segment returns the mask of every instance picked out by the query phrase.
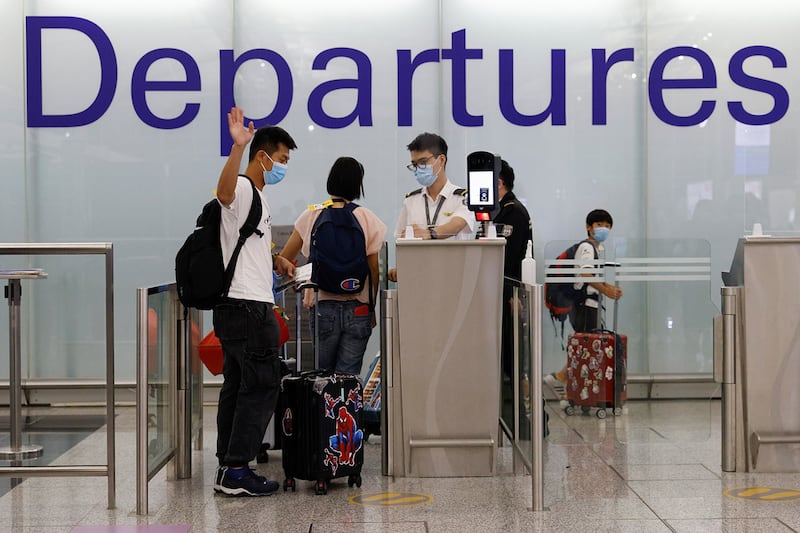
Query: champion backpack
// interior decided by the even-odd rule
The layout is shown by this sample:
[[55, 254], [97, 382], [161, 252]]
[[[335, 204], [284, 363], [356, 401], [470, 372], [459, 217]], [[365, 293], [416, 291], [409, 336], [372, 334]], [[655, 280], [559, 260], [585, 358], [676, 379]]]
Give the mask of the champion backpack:
[[[372, 278], [367, 260], [365, 235], [353, 212], [359, 206], [353, 202], [345, 204], [342, 208], [328, 207], [321, 211], [311, 230], [309, 259], [312, 265], [311, 281], [324, 291], [339, 294], [359, 294], [364, 288], [367, 280]], [[368, 291], [371, 299], [372, 291]]]
[[216, 198], [206, 203], [197, 219], [195, 228], [176, 254], [175, 267], [176, 282], [179, 299], [184, 306], [200, 309], [213, 309], [228, 292], [240, 251], [245, 241], [253, 234], [263, 237], [263, 233], [257, 227], [262, 214], [262, 207], [259, 194], [252, 182], [248, 179], [253, 191], [253, 199], [246, 221], [240, 229], [237, 244], [226, 269], [224, 264], [220, 239], [221, 213], [222, 207]]
[[[568, 317], [570, 312], [578, 301], [585, 299], [586, 295], [586, 284], [580, 289], [575, 289], [573, 283], [545, 283], [544, 290], [545, 305], [549, 309], [551, 318], [554, 324], [557, 321], [561, 322], [562, 339], [563, 337], [564, 322]], [[557, 256], [556, 260], [573, 260], [578, 247], [585, 242], [591, 241], [585, 240], [574, 244]], [[565, 264], [556, 264], [555, 268], [574, 268], [575, 265]], [[570, 274], [560, 274], [556, 273], [551, 275], [555, 277], [561, 276], [570, 277], [574, 277]], [[598, 258], [597, 250], [593, 246], [594, 254], [594, 259]]]

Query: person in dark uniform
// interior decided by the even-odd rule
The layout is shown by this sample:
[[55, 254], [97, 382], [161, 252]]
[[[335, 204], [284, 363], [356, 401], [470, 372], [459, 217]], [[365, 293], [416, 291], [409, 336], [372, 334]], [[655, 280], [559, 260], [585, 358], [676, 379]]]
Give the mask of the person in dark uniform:
[[[506, 237], [504, 271], [501, 349], [502, 371], [509, 379], [513, 379], [514, 336], [513, 319], [516, 303], [513, 299], [513, 283], [508, 280], [521, 281], [521, 265], [526, 252], [528, 240], [532, 240], [532, 226], [530, 216], [526, 208], [517, 198], [513, 192], [515, 177], [514, 171], [507, 161], [501, 159], [501, 167], [498, 184], [499, 209], [492, 214], [492, 220], [496, 225], [503, 224], [503, 233]], [[530, 414], [529, 380], [526, 374], [520, 377], [525, 411]], [[543, 429], [545, 438], [549, 433], [548, 413], [543, 409]], [[508, 234], [508, 227], [512, 228]]]
[[[513, 228], [506, 238], [504, 272], [505, 278], [511, 278], [517, 281], [521, 280], [521, 264], [526, 252], [527, 242], [532, 239], [532, 229], [530, 216], [526, 208], [517, 198], [513, 192], [515, 176], [513, 168], [506, 161], [501, 159], [501, 167], [498, 184], [499, 209], [492, 217], [494, 224], [501, 224]], [[505, 280], [503, 287], [502, 342], [501, 348], [503, 371], [510, 378], [513, 374], [513, 348], [514, 344], [513, 331], [512, 284]]]

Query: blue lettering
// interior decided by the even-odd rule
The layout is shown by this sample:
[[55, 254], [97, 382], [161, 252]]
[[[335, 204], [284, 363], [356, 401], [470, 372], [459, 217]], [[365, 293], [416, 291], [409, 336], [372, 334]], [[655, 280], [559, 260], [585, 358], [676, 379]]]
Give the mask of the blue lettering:
[[[89, 20], [73, 17], [26, 17], [27, 77], [27, 127], [75, 127], [89, 124], [99, 119], [105, 112], [113, 100], [117, 82], [117, 65], [115, 53], [111, 41], [101, 28]], [[98, 93], [91, 105], [84, 110], [74, 114], [52, 115], [44, 115], [43, 110], [42, 79], [42, 29], [66, 29], [79, 31], [90, 39], [97, 50], [100, 61], [101, 75]]]
[[744, 63], [749, 57], [762, 56], [769, 58], [774, 68], [787, 68], [786, 58], [779, 50], [764, 46], [750, 46], [737, 51], [732, 57], [729, 63], [729, 73], [732, 81], [741, 87], [768, 94], [774, 99], [774, 105], [771, 111], [763, 115], [755, 115], [746, 111], [741, 101], [732, 101], [728, 103], [729, 112], [734, 119], [741, 123], [751, 125], [763, 125], [777, 122], [787, 113], [789, 105], [789, 95], [784, 87], [774, 82], [750, 76], [744, 72], [743, 67]]
[[[131, 88], [131, 99], [136, 113], [143, 122], [155, 128], [164, 129], [174, 129], [182, 127], [189, 123], [197, 116], [200, 107], [199, 103], [187, 103], [179, 116], [171, 119], [160, 118], [151, 112], [147, 104], [146, 97], [146, 91], [199, 91], [201, 87], [200, 73], [197, 64], [189, 54], [182, 50], [170, 48], [151, 50], [139, 60], [133, 70]], [[148, 68], [159, 59], [174, 59], [182, 65], [186, 74], [186, 81], [147, 81]]]
[[482, 49], [467, 49], [465, 39], [465, 29], [455, 32], [451, 33], [451, 49], [442, 49], [441, 53], [442, 59], [450, 59], [452, 63], [452, 107], [453, 117], [456, 123], [462, 126], [474, 127], [483, 125], [483, 115], [471, 115], [466, 109], [466, 59], [482, 59]]
[[[354, 80], [343, 79], [321, 83], [310, 93], [307, 105], [309, 115], [314, 122], [324, 127], [331, 128], [343, 128], [354, 122], [358, 117], [360, 126], [372, 126], [371, 105], [371, 85], [372, 67], [368, 57], [361, 51], [350, 48], [335, 48], [321, 52], [315, 59], [312, 66], [312, 70], [324, 70], [331, 59], [338, 57], [345, 57], [354, 61], [357, 66], [358, 77]], [[332, 117], [325, 112], [322, 106], [322, 101], [328, 93], [342, 89], [357, 89], [357, 99], [355, 109], [347, 116], [338, 118]]]
[[[654, 62], [650, 70], [649, 81], [649, 96], [650, 104], [656, 116], [665, 123], [675, 126], [691, 126], [699, 124], [710, 117], [716, 105], [715, 101], [703, 100], [697, 113], [687, 116], [676, 115], [669, 111], [664, 101], [662, 92], [666, 89], [681, 89], [716, 88], [716, 74], [713, 62], [709, 56], [701, 50], [693, 47], [684, 46], [670, 48], [661, 53]], [[700, 65], [702, 76], [698, 79], [663, 79], [665, 68], [670, 61], [684, 55], [693, 59]]]
[[513, 49], [499, 50], [499, 104], [502, 115], [511, 123], [520, 126], [531, 126], [541, 124], [550, 116], [552, 125], [566, 125], [566, 50], [551, 50], [551, 97], [549, 105], [543, 112], [533, 115], [526, 115], [519, 112], [516, 108], [514, 101], [514, 70]]
[[234, 93], [234, 81], [237, 70], [247, 61], [258, 59], [265, 61], [271, 64], [276, 73], [278, 81], [278, 92], [274, 109], [265, 117], [255, 119], [245, 118], [245, 123], [252, 120], [256, 128], [266, 125], [275, 125], [285, 118], [289, 111], [293, 96], [293, 81], [291, 71], [288, 64], [284, 58], [274, 51], [266, 49], [253, 49], [247, 51], [234, 60], [233, 50], [220, 50], [220, 155], [225, 156], [229, 155], [232, 142], [228, 129], [227, 114], [235, 104]]
[[605, 54], [605, 49], [592, 49], [592, 125], [603, 125], [607, 124], [607, 83], [608, 73], [613, 65], [620, 62], [625, 61], [634, 62], [634, 52], [633, 48], [626, 48], [615, 51], [607, 60]]
[[[26, 17], [26, 110], [28, 127], [79, 127], [98, 121], [110, 107], [117, 89], [118, 67], [114, 48], [107, 34], [95, 23], [79, 17], [31, 17]], [[100, 81], [97, 93], [90, 105], [81, 111], [69, 114], [44, 114], [43, 30], [74, 30], [86, 36], [97, 51], [100, 65]], [[333, 59], [347, 58], [356, 65], [356, 77], [325, 81], [314, 88], [308, 96], [307, 111], [312, 121], [325, 128], [340, 129], [356, 123], [363, 128], [373, 126], [372, 103], [372, 62], [365, 52], [348, 46], [326, 49], [315, 57], [311, 70], [324, 71]], [[158, 129], [178, 129], [191, 123], [199, 114], [200, 102], [186, 102], [173, 118], [157, 116], [147, 103], [148, 91], [202, 91], [201, 74], [196, 60], [186, 51], [174, 48], [158, 48], [144, 54], [133, 67], [130, 91], [134, 111], [143, 123]], [[714, 99], [700, 100], [695, 112], [680, 116], [668, 108], [665, 98], [666, 90], [713, 89], [717, 88], [717, 75], [713, 59], [697, 47], [677, 46], [663, 51], [654, 59], [647, 79], [648, 101], [655, 116], [668, 125], [684, 127], [700, 124], [712, 115], [717, 103]], [[467, 61], [483, 59], [483, 48], [467, 48], [465, 28], [451, 33], [451, 47], [447, 49], [425, 49], [413, 57], [410, 49], [396, 49], [397, 71], [397, 126], [411, 126], [413, 122], [413, 77], [422, 65], [449, 60], [451, 64], [452, 117], [457, 126], [483, 127], [484, 115], [470, 113], [467, 108]], [[220, 155], [229, 155], [232, 142], [228, 130], [226, 114], [235, 104], [234, 81], [241, 66], [254, 59], [270, 64], [278, 80], [274, 107], [265, 117], [251, 119], [256, 127], [280, 123], [289, 113], [293, 99], [293, 75], [287, 60], [271, 49], [249, 49], [237, 57], [232, 50], [219, 50], [220, 132]], [[551, 49], [550, 98], [545, 110], [529, 115], [518, 110], [514, 89], [515, 67], [514, 49], [500, 49], [498, 57], [499, 110], [507, 122], [519, 126], [536, 126], [550, 119], [551, 125], [564, 126], [567, 120], [566, 75], [566, 49]], [[737, 86], [772, 98], [774, 105], [766, 112], [758, 114], [746, 109], [743, 100], [729, 100], [727, 107], [732, 119], [744, 124], [761, 125], [778, 122], [788, 114], [790, 97], [786, 88], [774, 81], [745, 73], [745, 63], [752, 57], [765, 57], [774, 69], [787, 67], [787, 59], [781, 51], [771, 47], [754, 45], [743, 48], [732, 55], [728, 64], [729, 79]], [[634, 61], [634, 48], [617, 49], [608, 55], [604, 47], [591, 50], [592, 72], [591, 77], [592, 125], [605, 125], [608, 121], [608, 93], [609, 73], [616, 64]], [[353, 110], [343, 116], [332, 116], [324, 108], [325, 97], [339, 90], [356, 90]], [[162, 59], [177, 61], [183, 69], [186, 78], [177, 81], [147, 80], [151, 65]], [[670, 62], [678, 58], [696, 63], [700, 72], [698, 77], [664, 78]]]
[[398, 75], [397, 86], [397, 100], [398, 126], [412, 126], [412, 111], [413, 75], [417, 68], [423, 64], [428, 63], [438, 63], [440, 59], [439, 53], [439, 49], [427, 49], [411, 59], [411, 50], [397, 50], [397, 71]]

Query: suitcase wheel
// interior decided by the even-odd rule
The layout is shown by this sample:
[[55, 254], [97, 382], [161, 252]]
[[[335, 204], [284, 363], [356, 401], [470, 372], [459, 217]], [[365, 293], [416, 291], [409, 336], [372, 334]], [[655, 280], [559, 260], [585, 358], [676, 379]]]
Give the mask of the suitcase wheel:
[[362, 483], [362, 479], [360, 475], [361, 474], [351, 474], [348, 478], [348, 487], [353, 487], [354, 485], [360, 488]]
[[581, 411], [583, 415], [588, 415], [590, 412], [592, 407], [584, 405], [582, 406], [581, 407]]
[[606, 410], [603, 408], [601, 408], [597, 410], [596, 414], [597, 418], [601, 419], [605, 419], [607, 415]]
[[285, 493], [289, 487], [292, 491], [293, 492], [297, 491], [296, 490], [296, 484], [294, 478], [287, 478], [284, 480], [283, 489]]
[[575, 410], [574, 406], [570, 405], [564, 408], [564, 410], [565, 414], [568, 416], [572, 416], [575, 414]]
[[315, 491], [316, 495], [323, 495], [327, 494], [328, 483], [324, 480], [317, 480], [315, 486]]

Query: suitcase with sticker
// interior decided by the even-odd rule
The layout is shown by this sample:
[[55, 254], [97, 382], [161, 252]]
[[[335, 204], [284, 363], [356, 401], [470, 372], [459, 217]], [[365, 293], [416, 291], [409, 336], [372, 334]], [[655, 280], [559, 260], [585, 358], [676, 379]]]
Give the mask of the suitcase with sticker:
[[576, 333], [570, 336], [567, 343], [567, 375], [566, 392], [569, 405], [565, 409], [566, 415], [574, 415], [576, 406], [581, 408], [583, 414], [587, 414], [595, 407], [597, 418], [606, 418], [606, 409], [611, 409], [613, 414], [618, 415], [627, 397], [626, 369], [627, 357], [627, 337], [607, 330], [599, 330], [594, 332], [584, 333]]
[[[583, 414], [587, 414], [595, 407], [597, 418], [606, 418], [606, 409], [610, 409], [614, 415], [622, 414], [622, 407], [627, 398], [627, 336], [616, 333], [618, 320], [618, 301], [613, 299], [613, 330], [600, 329], [590, 332], [575, 333], [568, 338], [567, 347], [567, 373], [566, 394], [569, 404], [564, 410], [567, 415], [574, 415], [576, 406], [580, 407]], [[618, 266], [608, 262], [607, 265]]]
[[315, 494], [326, 494], [330, 480], [347, 476], [348, 486], [361, 486], [361, 471], [363, 464], [363, 445], [365, 440], [361, 422], [363, 403], [362, 385], [358, 376], [317, 371], [310, 371], [297, 376], [286, 376], [282, 382], [282, 400], [281, 423], [283, 443], [282, 463], [285, 475], [283, 490], [296, 490], [296, 479], [315, 481]]

